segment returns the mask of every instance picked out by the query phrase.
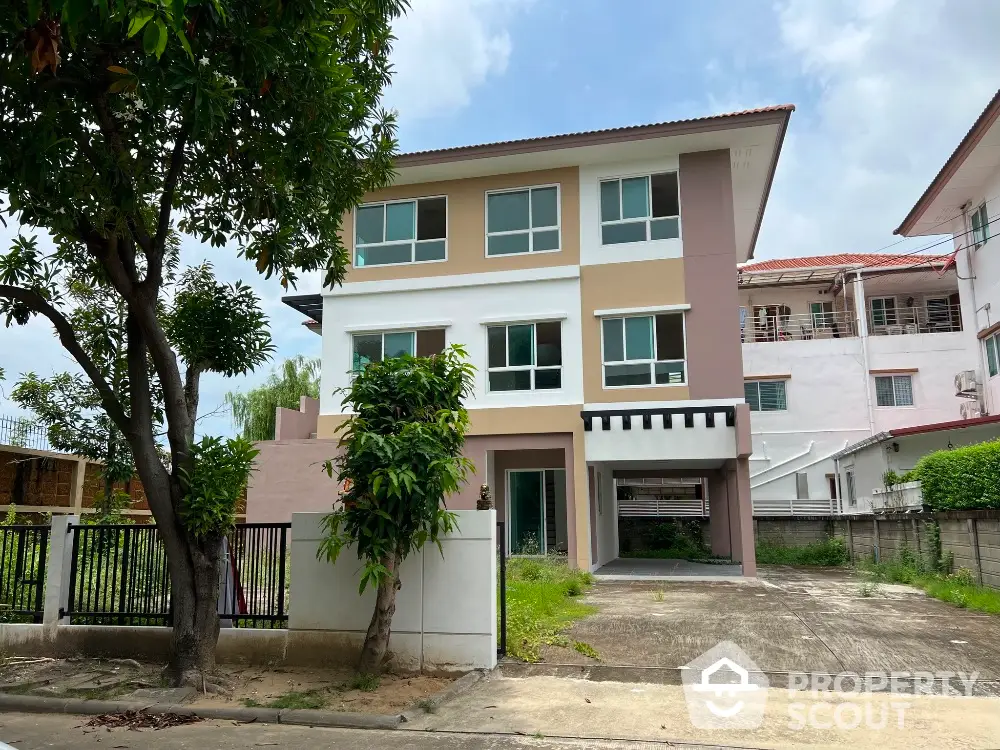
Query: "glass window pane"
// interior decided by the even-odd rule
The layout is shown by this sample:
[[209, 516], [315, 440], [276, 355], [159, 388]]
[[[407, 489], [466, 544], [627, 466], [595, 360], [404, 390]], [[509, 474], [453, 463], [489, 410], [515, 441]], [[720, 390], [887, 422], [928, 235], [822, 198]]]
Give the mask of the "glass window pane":
[[656, 334], [656, 360], [683, 360], [685, 355], [684, 346], [684, 330], [683, 313], [670, 313], [655, 316]]
[[625, 360], [653, 359], [653, 340], [652, 317], [645, 316], [628, 318], [624, 319], [625, 331]]
[[877, 406], [884, 407], [889, 407], [894, 406], [893, 378], [891, 377], [875, 377], [876, 395]]
[[385, 219], [386, 223], [385, 232], [387, 242], [409, 240], [414, 239], [415, 225], [415, 205], [412, 201], [404, 203], [386, 204], [386, 214]]
[[495, 391], [531, 390], [531, 370], [519, 370], [517, 371], [489, 371], [489, 391]]
[[895, 376], [893, 379], [895, 400], [896, 406], [912, 406], [913, 402], [912, 381], [910, 376], [905, 375], [903, 376]]
[[525, 191], [495, 194], [487, 195], [487, 220], [488, 232], [500, 232], [518, 230], [525, 230], [529, 228], [529, 191]]
[[508, 366], [525, 366], [533, 364], [533, 338], [534, 334], [533, 325], [512, 325], [507, 327], [508, 339]]
[[400, 332], [398, 333], [387, 333], [384, 337], [384, 356], [388, 358], [414, 354], [415, 349], [414, 332]]
[[998, 354], [1000, 354], [997, 350], [997, 341], [996, 337], [992, 336], [986, 339], [986, 348], [989, 372], [990, 377], [996, 376], [1000, 370], [1000, 363], [998, 363]]
[[677, 180], [677, 173], [652, 174], [651, 181], [652, 217], [674, 217], [680, 214]]
[[353, 338], [353, 353], [352, 370], [359, 371], [365, 367], [368, 363], [381, 361], [382, 357], [382, 337], [379, 333], [369, 335], [355, 335]]
[[561, 365], [561, 324], [556, 322], [535, 323], [536, 335], [537, 366], [556, 366]]
[[488, 368], [506, 367], [506, 326], [492, 326], [488, 328]]
[[488, 255], [493, 256], [522, 253], [529, 253], [529, 233], [498, 235], [493, 235], [488, 237]]
[[679, 219], [675, 218], [665, 218], [650, 221], [650, 234], [652, 240], [669, 239], [679, 238]]
[[416, 332], [416, 356], [423, 357], [427, 357], [442, 353], [446, 344], [445, 329], [428, 329]]
[[444, 260], [446, 256], [446, 244], [445, 240], [431, 240], [431, 241], [416, 242], [415, 255], [415, 261], [421, 261]]
[[542, 231], [537, 231], [533, 232], [533, 251], [539, 251], [558, 250], [560, 241], [559, 230], [546, 230]]
[[647, 221], [640, 221], [621, 224], [608, 224], [602, 226], [602, 244], [607, 245], [646, 241], [646, 233]]
[[443, 239], [447, 238], [447, 202], [445, 197], [420, 199], [417, 205], [417, 240]]
[[557, 226], [558, 221], [557, 198], [557, 187], [535, 189], [531, 190], [531, 220], [533, 228]]
[[634, 385], [647, 385], [651, 383], [651, 364], [646, 363], [642, 364], [605, 365], [605, 386], [612, 387]]
[[782, 381], [770, 381], [768, 382], [760, 382], [759, 387], [760, 411], [781, 411], [785, 410], [785, 383]]
[[375, 243], [380, 243], [384, 241], [383, 223], [384, 217], [384, 206], [380, 204], [375, 206], [359, 207], [356, 213], [356, 245]]
[[606, 319], [602, 321], [603, 333], [603, 362], [618, 362], [624, 360], [623, 330], [623, 320], [620, 318]]
[[744, 383], [745, 399], [748, 404], [751, 411], [760, 411], [760, 402], [758, 384], [756, 381], [749, 381]]
[[620, 184], [618, 180], [612, 180], [601, 183], [601, 222], [620, 220], [621, 217], [620, 212], [620, 201], [619, 186]]
[[555, 368], [551, 369], [539, 369], [535, 370], [535, 390], [557, 389], [561, 387], [561, 368]]
[[413, 248], [412, 242], [404, 244], [382, 245], [359, 247], [357, 253], [357, 266], [371, 266], [412, 262]]
[[621, 180], [622, 200], [622, 219], [641, 218], [649, 217], [649, 189], [647, 177], [625, 179]]
[[670, 362], [668, 363], [655, 363], [654, 370], [655, 382], [658, 384], [683, 384], [685, 381], [685, 362]]

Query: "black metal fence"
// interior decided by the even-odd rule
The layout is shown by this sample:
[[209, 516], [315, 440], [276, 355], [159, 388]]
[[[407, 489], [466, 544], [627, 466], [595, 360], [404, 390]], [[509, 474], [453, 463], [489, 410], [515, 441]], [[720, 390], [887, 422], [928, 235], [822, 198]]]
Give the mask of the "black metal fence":
[[507, 553], [506, 546], [505, 525], [503, 521], [497, 521], [497, 533], [498, 577], [498, 639], [497, 654], [502, 657], [506, 655], [507, 645], [507, 612], [506, 589], [506, 575]]
[[46, 559], [49, 537], [49, 527], [28, 525], [0, 526], [0, 621], [41, 623], [43, 615]]
[[[156, 525], [72, 525], [68, 530], [73, 534], [68, 607], [60, 612], [74, 624], [121, 625], [168, 625], [172, 623], [170, 586], [165, 547]], [[219, 616], [225, 626], [287, 628], [289, 579], [287, 537], [290, 523], [275, 524], [239, 524], [225, 540], [222, 588], [219, 603]]]
[[43, 426], [24, 417], [15, 417], [0, 415], [0, 444], [39, 450], [52, 451], [56, 450], [49, 444], [47, 429]]

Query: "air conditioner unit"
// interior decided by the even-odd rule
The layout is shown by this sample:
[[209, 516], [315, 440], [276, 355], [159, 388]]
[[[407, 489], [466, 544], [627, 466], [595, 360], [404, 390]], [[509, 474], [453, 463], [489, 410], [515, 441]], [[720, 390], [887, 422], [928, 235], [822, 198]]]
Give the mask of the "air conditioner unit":
[[967, 370], [957, 373], [954, 380], [956, 396], [974, 399], [978, 399], [977, 390], [977, 381], [976, 376], [977, 374], [975, 370]]
[[973, 419], [983, 416], [979, 401], [967, 401], [960, 404], [960, 414], [963, 419]]

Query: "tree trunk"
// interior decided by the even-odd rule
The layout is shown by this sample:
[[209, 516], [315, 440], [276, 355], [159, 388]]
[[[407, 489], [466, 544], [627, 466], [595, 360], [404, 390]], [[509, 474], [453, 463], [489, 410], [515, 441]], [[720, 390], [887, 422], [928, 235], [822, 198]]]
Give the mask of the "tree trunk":
[[378, 674], [387, 651], [390, 637], [391, 622], [395, 611], [396, 594], [400, 586], [399, 575], [400, 555], [383, 557], [382, 563], [391, 572], [387, 579], [380, 584], [377, 590], [375, 610], [365, 638], [358, 669], [361, 674]]

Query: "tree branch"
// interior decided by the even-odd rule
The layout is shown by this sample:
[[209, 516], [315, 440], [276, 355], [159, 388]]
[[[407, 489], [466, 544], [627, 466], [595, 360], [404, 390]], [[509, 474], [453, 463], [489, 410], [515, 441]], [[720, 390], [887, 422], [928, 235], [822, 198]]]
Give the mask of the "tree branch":
[[108, 414], [122, 432], [127, 433], [132, 429], [131, 421], [113, 390], [96, 365], [80, 344], [67, 318], [63, 315], [39, 294], [31, 290], [9, 285], [0, 285], [0, 296], [20, 302], [35, 312], [48, 318], [56, 330], [63, 346], [75, 359], [90, 379], [101, 396], [102, 403]]
[[147, 250], [147, 280], [158, 288], [162, 281], [162, 263], [166, 238], [170, 225], [170, 218], [175, 190], [184, 164], [186, 144], [192, 128], [192, 120], [185, 119], [181, 125], [172, 151], [161, 197], [156, 234], [153, 241], [152, 254]]
[[185, 385], [184, 389], [187, 406], [189, 422], [189, 430], [188, 439], [192, 444], [194, 440], [194, 435], [200, 396], [200, 376], [203, 370], [201, 364], [188, 364], [185, 375]]

